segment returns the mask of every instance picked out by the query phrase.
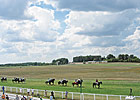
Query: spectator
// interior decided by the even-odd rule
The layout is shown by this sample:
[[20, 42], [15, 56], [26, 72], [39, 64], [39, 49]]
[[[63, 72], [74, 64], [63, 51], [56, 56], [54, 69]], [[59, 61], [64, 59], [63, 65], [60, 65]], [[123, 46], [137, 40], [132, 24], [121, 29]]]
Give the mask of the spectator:
[[47, 97], [47, 91], [45, 89], [45, 97]]
[[3, 85], [2, 90], [4, 94], [4, 91], [5, 87]]
[[41, 100], [42, 100], [41, 96], [40, 99]]
[[3, 92], [2, 96], [2, 100], [5, 100], [5, 94]]
[[67, 100], [68, 91], [66, 91], [65, 93], [65, 97]]
[[30, 100], [32, 100], [32, 96], [30, 96]]
[[22, 95], [22, 88], [20, 88], [20, 92]]
[[32, 89], [32, 97], [34, 94], [34, 89]]
[[53, 96], [51, 94], [50, 96], [50, 100], [53, 100]]
[[51, 93], [51, 97], [52, 95], [54, 100], [55, 99], [53, 90]]
[[23, 100], [27, 100], [25, 96], [24, 96], [20, 99]]
[[6, 100], [9, 100], [9, 98], [7, 94], [6, 96]]
[[19, 100], [19, 98], [17, 94], [15, 100]]
[[30, 89], [27, 89], [27, 96], [31, 95], [30, 94]]

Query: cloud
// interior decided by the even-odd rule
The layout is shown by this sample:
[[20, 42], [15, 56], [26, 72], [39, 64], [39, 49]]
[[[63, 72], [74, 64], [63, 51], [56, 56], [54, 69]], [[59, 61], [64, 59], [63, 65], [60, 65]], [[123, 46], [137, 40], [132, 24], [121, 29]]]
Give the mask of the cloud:
[[57, 7], [60, 9], [68, 9], [76, 11], [112, 11], [110, 12], [122, 11], [128, 9], [132, 9], [139, 8], [140, 6], [140, 1], [138, 0], [106, 0], [108, 1], [104, 0], [54, 0], [57, 1]]
[[99, 36], [112, 36], [119, 35], [131, 25], [135, 19], [135, 18], [139, 17], [140, 11], [134, 10], [128, 10], [126, 11], [125, 11], [117, 13], [101, 12], [83, 12], [71, 11], [67, 17], [68, 17], [65, 21], [69, 28], [70, 27], [75, 27], [79, 28], [79, 32], [76, 33], [80, 35]]
[[17, 20], [22, 19], [27, 19], [27, 18], [24, 14], [24, 12], [26, 9], [28, 5], [28, 2], [32, 0], [0, 0], [0, 17], [6, 19], [19, 19]]

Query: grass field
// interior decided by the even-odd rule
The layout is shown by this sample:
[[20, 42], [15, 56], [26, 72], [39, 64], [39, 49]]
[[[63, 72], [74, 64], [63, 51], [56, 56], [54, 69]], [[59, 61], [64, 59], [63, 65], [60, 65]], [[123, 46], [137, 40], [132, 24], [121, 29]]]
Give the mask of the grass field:
[[[135, 95], [140, 96], [140, 64], [136, 63], [110, 63], [106, 64], [97, 64], [77, 65], [73, 65], [53, 66], [38, 66], [18, 67], [0, 67], [0, 77], [5, 76], [9, 77], [8, 82], [0, 82], [0, 85], [11, 86], [27, 88], [31, 88], [47, 90], [67, 91], [72, 92], [80, 92], [80, 88], [76, 87], [73, 88], [71, 84], [74, 80], [78, 78], [82, 78], [84, 80], [83, 85], [83, 89], [82, 89], [84, 93], [88, 93], [107, 94], [126, 95], [130, 94], [129, 93], [129, 89], [132, 88], [133, 90], [133, 95]], [[11, 82], [11, 79], [14, 77], [23, 77], [27, 79], [25, 84], [15, 84]], [[95, 79], [100, 79], [98, 80], [103, 82], [103, 84], [101, 85], [101, 89], [93, 89], [92, 87], [92, 83], [95, 82]], [[68, 85], [69, 86], [58, 86], [57, 84], [58, 80], [62, 79], [65, 78], [69, 80]], [[55, 78], [56, 80], [55, 85], [53, 86], [46, 85], [44, 82], [49, 78]]]

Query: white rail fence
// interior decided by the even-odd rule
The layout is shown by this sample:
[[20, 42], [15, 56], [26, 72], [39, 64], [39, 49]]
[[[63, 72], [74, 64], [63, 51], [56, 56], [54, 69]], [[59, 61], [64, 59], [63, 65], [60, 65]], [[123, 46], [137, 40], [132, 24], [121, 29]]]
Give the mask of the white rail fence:
[[[84, 93], [69, 92], [67, 96], [69, 100], [125, 100], [126, 95], [114, 95], [100, 94]], [[27, 95], [27, 90], [28, 88], [13, 87], [5, 86], [5, 92], [10, 93], [14, 93], [22, 95]], [[50, 95], [52, 91], [48, 90], [46, 90], [34, 89], [34, 96], [41, 97], [39, 96], [49, 98]], [[53, 91], [54, 93], [55, 98], [58, 99], [65, 99], [65, 92], [61, 91]], [[135, 96], [136, 98], [136, 100], [140, 100], [140, 96]], [[0, 90], [2, 93], [2, 86], [0, 86]], [[30, 89], [30, 96], [32, 93], [32, 89]]]

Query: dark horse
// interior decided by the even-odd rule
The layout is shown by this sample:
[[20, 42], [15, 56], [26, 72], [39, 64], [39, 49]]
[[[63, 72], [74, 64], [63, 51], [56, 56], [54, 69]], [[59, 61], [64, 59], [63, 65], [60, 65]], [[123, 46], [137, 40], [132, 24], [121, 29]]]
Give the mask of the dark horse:
[[6, 81], [7, 81], [7, 77], [2, 77], [1, 80], [1, 82]]
[[54, 83], [55, 79], [50, 79], [44, 83], [51, 85], [51, 82], [54, 86]]
[[58, 85], [62, 84], [63, 86], [65, 84], [67, 87], [68, 80], [64, 80], [66, 79], [60, 81], [59, 80]]
[[26, 79], [22, 78], [16, 78], [12, 79], [12, 82], [15, 82], [18, 83], [16, 82], [20, 83], [21, 81], [21, 83], [25, 82]]
[[16, 78], [12, 79], [12, 82], [16, 82], [16, 84], [19, 80], [19, 78], [15, 77]]
[[20, 82], [23, 83], [24, 82], [25, 84], [26, 79], [22, 78], [21, 77], [18, 81], [19, 84]]
[[97, 82], [93, 83], [93, 89], [95, 86], [95, 89], [97, 84], [98, 88], [100, 88], [100, 85], [103, 83], [101, 81], [97, 83], [95, 83]]
[[72, 84], [74, 88], [74, 85], [80, 86], [78, 85], [82, 86], [82, 84], [83, 80], [81, 79], [80, 79], [76, 80], [76, 81], [72, 83]]

